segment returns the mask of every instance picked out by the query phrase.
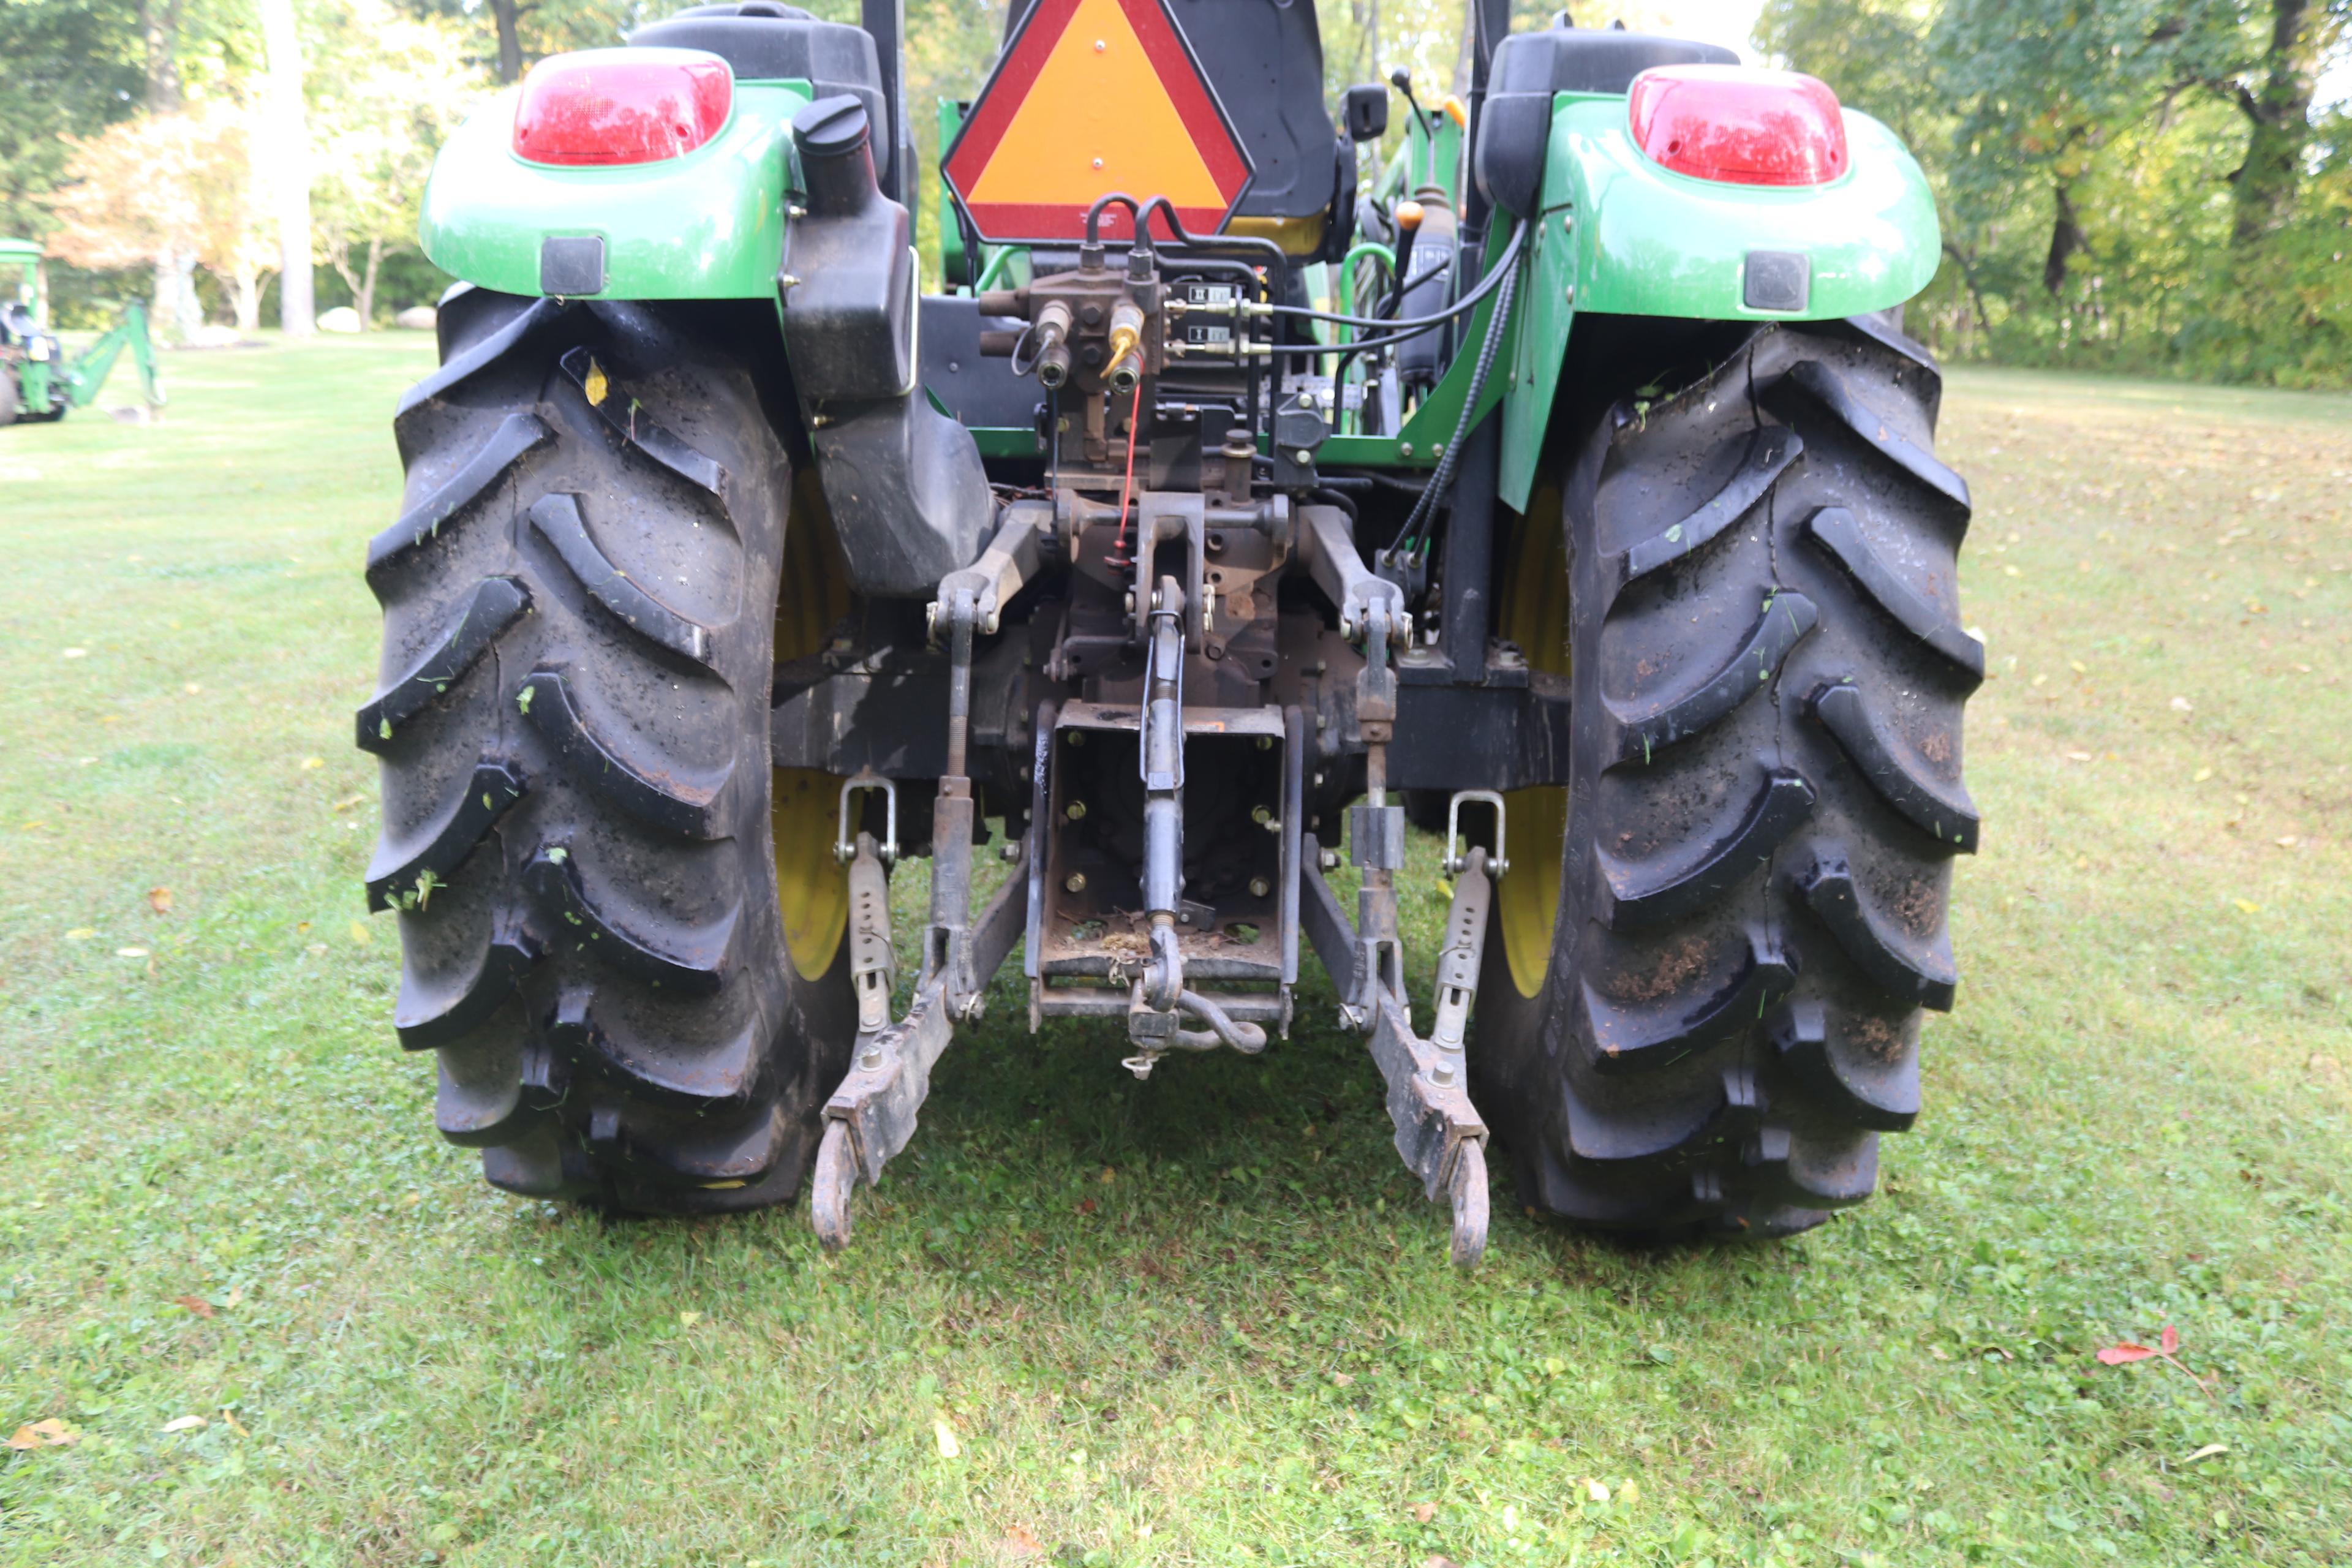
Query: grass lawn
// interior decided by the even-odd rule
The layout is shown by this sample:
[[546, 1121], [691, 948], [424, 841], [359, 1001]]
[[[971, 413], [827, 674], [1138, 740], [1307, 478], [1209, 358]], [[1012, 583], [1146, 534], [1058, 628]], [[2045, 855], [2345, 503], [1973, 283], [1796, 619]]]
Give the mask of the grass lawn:
[[[1264, 1058], [1178, 1060], [1139, 1085], [1113, 1034], [1063, 1026], [1030, 1041], [1011, 993], [941, 1066], [919, 1140], [861, 1207], [856, 1247], [824, 1258], [800, 1209], [719, 1223], [615, 1225], [494, 1194], [431, 1130], [432, 1067], [393, 1041], [394, 931], [361, 911], [376, 780], [348, 717], [370, 691], [377, 620], [357, 565], [398, 491], [389, 410], [431, 348], [409, 335], [169, 357], [170, 422], [140, 429], [89, 415], [0, 438], [0, 1436], [37, 1422], [66, 1441], [0, 1452], [0, 1563], [743, 1564], [2343, 1563], [2352, 1544], [2352, 399], [1989, 372], [1951, 377], [1946, 452], [1978, 487], [1967, 592], [1996, 671], [1971, 710], [1971, 782], [1988, 828], [1957, 892], [1959, 1006], [1927, 1027], [1928, 1111], [1886, 1150], [1878, 1200], [1789, 1244], [1643, 1255], [1524, 1217], [1502, 1190], [1485, 1270], [1451, 1274], [1444, 1222], [1395, 1161], [1376, 1072], [1311, 989], [1300, 1037]], [[2180, 1363], [2099, 1364], [2095, 1350], [2170, 1327]], [[1425, 978], [1440, 906], [1414, 907]]]

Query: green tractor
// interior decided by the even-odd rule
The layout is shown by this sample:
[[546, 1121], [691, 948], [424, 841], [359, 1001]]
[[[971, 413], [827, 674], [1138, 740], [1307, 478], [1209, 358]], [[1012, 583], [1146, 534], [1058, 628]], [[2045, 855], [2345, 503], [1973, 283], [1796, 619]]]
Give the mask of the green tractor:
[[122, 321], [68, 363], [59, 339], [48, 331], [46, 279], [40, 246], [30, 240], [0, 238], [0, 426], [21, 420], [58, 421], [72, 408], [87, 407], [94, 401], [124, 348], [129, 348], [139, 369], [148, 406], [160, 409], [165, 401], [142, 307], [134, 301], [124, 308]]
[[[702, 1215], [808, 1199], [827, 1245], [850, 1239], [853, 1195], [909, 1143], [936, 1064], [1018, 948], [1027, 1019], [1088, 1018], [1138, 1078], [1190, 1051], [1264, 1052], [1292, 1028], [1307, 948], [1385, 1081], [1399, 1154], [1451, 1216], [1456, 1263], [1486, 1247], [1490, 1137], [1528, 1208], [1645, 1237], [1785, 1235], [1873, 1192], [1879, 1136], [1915, 1119], [1921, 1010], [1950, 1005], [1949, 867], [1978, 837], [1961, 773], [1961, 709], [1983, 666], [1955, 602], [1969, 489], [1933, 453], [1939, 373], [1897, 323], [1939, 258], [1931, 195], [1896, 138], [1810, 78], [1748, 68], [1713, 46], [1567, 25], [1509, 35], [1504, 0], [1474, 0], [1468, 101], [1425, 105], [1402, 74], [1327, 102], [1315, 8], [1269, 0], [1015, 0], [996, 67], [971, 103], [941, 105], [945, 292], [919, 285], [899, 0], [866, 0], [859, 27], [751, 0], [690, 8], [611, 48], [549, 58], [446, 146], [423, 203], [423, 244], [460, 281], [440, 306], [440, 364], [398, 407], [404, 510], [369, 547], [365, 574], [385, 614], [379, 694], [357, 713], [357, 743], [382, 759], [383, 826], [366, 890], [402, 929], [399, 1039], [438, 1057], [437, 1124], [504, 1190], [624, 1212]], [[1410, 813], [1442, 827], [1449, 900], [1432, 1012], [1414, 1017], [1398, 913]], [[933, 862], [910, 1006], [897, 1011], [887, 877], [909, 855]], [[1408, 119], [1393, 157], [1363, 170], [1395, 107]], [[1009, 876], [975, 874], [993, 823]]]

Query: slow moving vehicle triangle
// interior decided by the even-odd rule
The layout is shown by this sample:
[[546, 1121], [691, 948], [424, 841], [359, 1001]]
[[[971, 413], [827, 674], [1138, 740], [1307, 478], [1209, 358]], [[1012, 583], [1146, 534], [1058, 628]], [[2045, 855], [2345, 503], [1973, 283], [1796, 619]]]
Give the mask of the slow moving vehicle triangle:
[[[979, 98], [965, 127], [941, 168], [983, 237], [992, 241], [1071, 241], [1081, 237], [1087, 207], [1106, 192], [1167, 196], [1193, 232], [1218, 231], [1248, 185], [1253, 167], [1172, 18], [1159, 0], [1039, 0]], [[1104, 237], [1125, 236], [1129, 221], [1122, 208], [1103, 215]]]

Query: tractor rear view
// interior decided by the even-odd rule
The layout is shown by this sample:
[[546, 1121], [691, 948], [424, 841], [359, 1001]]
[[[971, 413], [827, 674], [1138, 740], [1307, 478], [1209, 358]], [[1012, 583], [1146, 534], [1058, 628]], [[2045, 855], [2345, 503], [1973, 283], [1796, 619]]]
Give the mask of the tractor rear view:
[[[1188, 1052], [1281, 1049], [1311, 952], [1384, 1080], [1400, 1156], [1451, 1215], [1456, 1263], [1486, 1246], [1490, 1141], [1527, 1206], [1648, 1236], [1789, 1233], [1873, 1191], [1878, 1138], [1916, 1115], [1920, 1010], [1949, 1006], [1948, 868], [1978, 834], [1960, 773], [1960, 710], [1982, 667], [1954, 595], [1968, 489], [1932, 453], [1938, 374], [1895, 323], [1939, 253], [1932, 199], [1894, 136], [1807, 78], [1749, 68], [1708, 45], [1562, 26], [1506, 37], [1507, 5], [1476, 0], [1469, 100], [1425, 104], [1402, 75], [1326, 103], [1314, 8], [1260, 0], [1017, 0], [987, 86], [942, 114], [946, 293], [921, 293], [908, 218], [916, 182], [895, 0], [867, 0], [861, 28], [751, 0], [685, 11], [614, 48], [550, 58], [444, 150], [423, 207], [427, 253], [463, 280], [442, 305], [442, 364], [398, 410], [407, 493], [365, 568], [386, 617], [380, 693], [357, 714], [357, 742], [383, 759], [384, 823], [367, 891], [402, 927], [401, 1041], [438, 1057], [437, 1124], [507, 1190], [646, 1214], [727, 1212], [808, 1197], [828, 1245], [850, 1239], [854, 1199], [914, 1137], [933, 1068], [1018, 949], [1028, 1020], [1097, 1019], [1108, 1074], [1179, 1070]], [[1409, 811], [1444, 827], [1450, 895], [1432, 1013], [1414, 1016], [1398, 917]], [[887, 880], [912, 855], [933, 862], [918, 972], [898, 985]], [[973, 864], [994, 823], [1012, 874], [983, 900]], [[1406, 121], [1394, 155], [1365, 171], [1395, 108]]]

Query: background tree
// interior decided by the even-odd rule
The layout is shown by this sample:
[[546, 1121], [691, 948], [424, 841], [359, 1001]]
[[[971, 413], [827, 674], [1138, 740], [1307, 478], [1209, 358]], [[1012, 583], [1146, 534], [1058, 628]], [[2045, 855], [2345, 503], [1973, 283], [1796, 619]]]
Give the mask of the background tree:
[[419, 205], [435, 154], [447, 135], [485, 95], [485, 83], [467, 64], [462, 37], [445, 24], [422, 20], [379, 0], [346, 0], [316, 30], [317, 75], [323, 85], [310, 111], [318, 140], [312, 190], [311, 247], [344, 282], [363, 326], [373, 324], [378, 281], [384, 255], [415, 243]]
[[[548, 56], [573, 49], [615, 46], [635, 27], [683, 8], [682, 5], [638, 0], [404, 0], [412, 15], [453, 25], [469, 40], [466, 62], [487, 70], [500, 86], [517, 81], [530, 64]], [[803, 6], [815, 14], [828, 14], [832, 6]]]
[[158, 256], [180, 257], [214, 273], [234, 298], [240, 329], [257, 326], [260, 278], [275, 262], [274, 248], [268, 243], [264, 202], [252, 163], [255, 116], [232, 101], [215, 100], [187, 110], [121, 122], [93, 139], [70, 142], [61, 188], [48, 202], [58, 226], [49, 243], [55, 255], [72, 265], [110, 268], [137, 265]]

